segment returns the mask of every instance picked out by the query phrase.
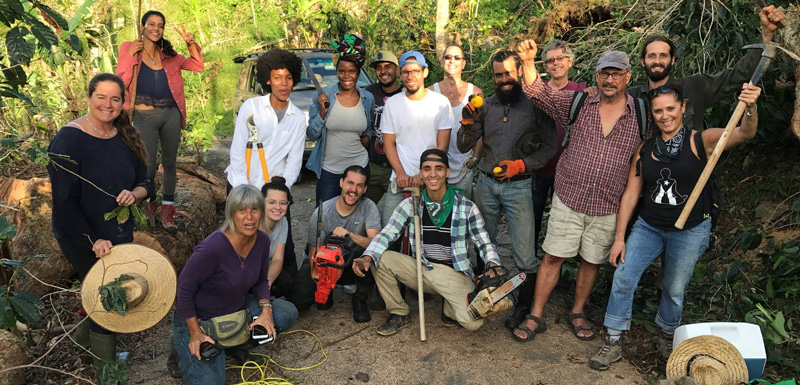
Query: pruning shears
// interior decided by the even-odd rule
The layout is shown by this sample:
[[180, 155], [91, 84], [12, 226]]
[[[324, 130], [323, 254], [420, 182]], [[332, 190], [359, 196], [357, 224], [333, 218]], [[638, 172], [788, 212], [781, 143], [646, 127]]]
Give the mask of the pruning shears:
[[249, 132], [245, 157], [246, 157], [247, 175], [248, 181], [250, 174], [250, 164], [253, 147], [257, 147], [259, 154], [262, 169], [265, 183], [270, 181], [269, 175], [262, 143], [260, 140], [258, 129], [254, 122], [252, 114], [248, 119], [246, 124]]

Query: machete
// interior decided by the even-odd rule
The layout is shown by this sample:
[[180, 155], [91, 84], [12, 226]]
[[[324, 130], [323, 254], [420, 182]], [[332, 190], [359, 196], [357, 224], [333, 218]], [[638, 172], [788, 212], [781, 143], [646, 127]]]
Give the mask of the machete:
[[[318, 93], [318, 95], [322, 95], [323, 91], [321, 86], [316, 76], [307, 60], [304, 57], [302, 61], [307, 73]], [[330, 102], [327, 101], [323, 104], [326, 109], [330, 107]]]

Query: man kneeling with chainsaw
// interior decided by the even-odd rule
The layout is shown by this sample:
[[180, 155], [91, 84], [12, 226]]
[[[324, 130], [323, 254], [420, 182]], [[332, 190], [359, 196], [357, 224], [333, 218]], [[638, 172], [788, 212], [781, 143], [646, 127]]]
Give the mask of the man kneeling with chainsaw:
[[309, 222], [308, 241], [310, 258], [303, 263], [296, 278], [295, 289], [290, 297], [301, 311], [316, 301], [318, 310], [328, 310], [333, 304], [333, 287], [337, 284], [356, 284], [356, 290], [352, 298], [353, 317], [356, 323], [368, 322], [370, 318], [369, 309], [382, 310], [384, 305], [375, 291], [373, 275], [355, 277], [348, 264], [355, 257], [361, 255], [370, 242], [380, 231], [380, 214], [375, 204], [370, 199], [361, 199], [367, 189], [368, 173], [363, 167], [356, 165], [346, 168], [340, 180], [341, 192], [340, 196], [323, 202], [312, 214]]
[[[483, 323], [482, 317], [494, 312], [511, 308], [513, 304], [510, 297], [501, 296], [495, 287], [506, 278], [496, 251], [484, 229], [484, 221], [476, 205], [461, 194], [459, 190], [447, 185], [449, 166], [447, 154], [439, 149], [430, 149], [423, 152], [420, 158], [420, 176], [425, 186], [417, 212], [421, 223], [421, 247], [415, 248], [422, 251], [424, 292], [439, 294], [443, 297], [442, 321], [449, 326], [458, 324], [471, 331], [478, 329]], [[377, 329], [378, 335], [393, 335], [401, 328], [409, 324], [409, 308], [401, 296], [398, 281], [413, 289], [418, 290], [415, 258], [396, 252], [387, 250], [388, 246], [402, 234], [402, 229], [409, 224], [412, 235], [416, 230], [414, 224], [414, 204], [412, 198], [407, 198], [395, 209], [385, 228], [373, 239], [363, 256], [353, 261], [353, 269], [357, 276], [363, 276], [375, 264], [374, 276], [380, 293], [390, 314], [386, 322]], [[472, 293], [476, 289], [475, 278], [467, 253], [467, 236], [476, 245], [487, 266], [487, 272], [478, 277], [480, 292]], [[470, 306], [467, 301], [475, 294], [486, 300], [475, 299]], [[486, 289], [481, 291], [488, 281], [498, 281]], [[494, 299], [487, 293], [496, 294]]]

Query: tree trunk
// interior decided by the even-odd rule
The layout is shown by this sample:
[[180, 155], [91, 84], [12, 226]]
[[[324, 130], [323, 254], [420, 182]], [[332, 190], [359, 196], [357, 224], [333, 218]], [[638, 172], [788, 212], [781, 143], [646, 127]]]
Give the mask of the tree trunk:
[[442, 53], [449, 43], [447, 25], [449, 22], [449, 15], [450, 9], [449, 4], [449, 0], [437, 0], [436, 16], [435, 35], [436, 50], [438, 54]]
[[[779, 41], [782, 46], [788, 50], [800, 55], [800, 6], [792, 4], [786, 11], [785, 29], [781, 29]], [[789, 68], [797, 68], [795, 75], [795, 86], [796, 98], [794, 106], [794, 113], [791, 122], [791, 127], [794, 134], [800, 139], [800, 79], [798, 79], [800, 72], [800, 63], [792, 59], [787, 55], [783, 55], [790, 63]]]

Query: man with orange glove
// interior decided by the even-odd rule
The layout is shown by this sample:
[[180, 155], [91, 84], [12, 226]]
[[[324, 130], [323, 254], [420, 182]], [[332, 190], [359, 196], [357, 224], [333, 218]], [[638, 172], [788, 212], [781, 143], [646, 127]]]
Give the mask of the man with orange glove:
[[[520, 79], [522, 74], [521, 60], [514, 51], [500, 51], [493, 57], [492, 64], [495, 94], [485, 100], [482, 107], [475, 108], [474, 103], [468, 103], [462, 111], [462, 124], [458, 134], [458, 149], [463, 152], [472, 149], [478, 139], [483, 138], [485, 156], [478, 166], [481, 172], [475, 188], [475, 201], [485, 220], [485, 226], [493, 244], [497, 244], [498, 221], [502, 210], [506, 214], [512, 239], [513, 259], [520, 272], [525, 272], [529, 278], [520, 288], [517, 306], [505, 324], [510, 328], [517, 326], [529, 312], [533, 297], [535, 277], [539, 262], [535, 254], [535, 231], [533, 223], [532, 184], [532, 171], [543, 166], [555, 155], [557, 147], [557, 133], [554, 121], [523, 95]], [[517, 142], [525, 141], [526, 146], [520, 146]]]

